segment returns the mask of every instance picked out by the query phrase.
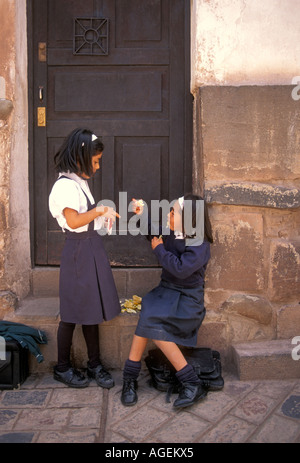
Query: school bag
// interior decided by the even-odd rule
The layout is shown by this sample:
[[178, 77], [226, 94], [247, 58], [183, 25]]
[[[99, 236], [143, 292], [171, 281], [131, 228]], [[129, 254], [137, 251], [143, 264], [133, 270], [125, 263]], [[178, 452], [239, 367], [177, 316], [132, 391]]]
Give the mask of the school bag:
[[[208, 391], [214, 391], [221, 390], [224, 386], [224, 380], [222, 376], [222, 371], [220, 354], [218, 351], [208, 348], [200, 347], [198, 348], [180, 348], [183, 354], [189, 364], [192, 365], [201, 382], [202, 386]], [[145, 362], [150, 374], [150, 384], [159, 391], [167, 392], [166, 400], [170, 403], [170, 396], [171, 394], [179, 391], [180, 384], [175, 374], [176, 370], [165, 356], [160, 349], [151, 349], [145, 359]]]

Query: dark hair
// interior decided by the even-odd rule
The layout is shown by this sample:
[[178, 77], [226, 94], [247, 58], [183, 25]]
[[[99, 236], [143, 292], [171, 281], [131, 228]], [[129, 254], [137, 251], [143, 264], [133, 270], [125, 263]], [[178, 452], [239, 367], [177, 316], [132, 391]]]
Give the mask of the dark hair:
[[[209, 217], [207, 204], [205, 200], [200, 196], [189, 193], [184, 195], [184, 201], [191, 201], [192, 223], [192, 227], [196, 229], [197, 220], [201, 220], [203, 218], [199, 216], [199, 207], [197, 207], [197, 201], [204, 201], [204, 240], [213, 243], [213, 239], [211, 223]], [[183, 205], [182, 218], [182, 228], [185, 232], [187, 238], [192, 238], [194, 237], [189, 235], [188, 230], [185, 230], [184, 221], [184, 207]]]
[[92, 139], [93, 132], [88, 129], [78, 128], [74, 130], [67, 136], [59, 150], [55, 155], [54, 159], [56, 172], [68, 172], [79, 174], [85, 174], [89, 177], [93, 174], [92, 167], [92, 157], [97, 154], [103, 152], [104, 146], [100, 138], [96, 138], [93, 142]]

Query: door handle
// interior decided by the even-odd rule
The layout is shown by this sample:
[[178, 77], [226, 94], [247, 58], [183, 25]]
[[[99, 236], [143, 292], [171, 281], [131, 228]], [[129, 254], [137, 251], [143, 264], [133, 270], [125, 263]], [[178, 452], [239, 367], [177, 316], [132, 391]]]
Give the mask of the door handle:
[[41, 86], [39, 88], [39, 100], [42, 101], [43, 101], [43, 92], [44, 88], [45, 87]]

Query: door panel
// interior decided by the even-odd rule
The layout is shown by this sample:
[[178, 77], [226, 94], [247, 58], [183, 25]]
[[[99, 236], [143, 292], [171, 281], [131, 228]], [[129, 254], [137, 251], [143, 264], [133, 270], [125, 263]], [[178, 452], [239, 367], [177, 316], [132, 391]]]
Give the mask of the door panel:
[[[107, 199], [113, 201], [119, 208], [119, 192], [127, 192], [128, 202], [133, 197], [143, 197], [148, 203], [152, 199], [173, 199], [191, 188], [191, 138], [187, 123], [191, 116], [191, 103], [189, 89], [189, 34], [189, 2], [181, 0], [75, 0], [29, 0], [32, 9], [33, 77], [33, 112], [35, 123], [33, 131], [34, 233], [35, 265], [58, 265], [64, 238], [57, 224], [48, 211], [48, 196], [56, 177], [53, 158], [55, 153], [68, 133], [76, 127], [88, 127], [103, 139], [105, 147], [100, 172], [89, 182], [96, 201]], [[157, 261], [144, 237], [115, 236], [103, 238], [112, 265], [123, 266], [157, 266]], [[46, 127], [37, 127], [35, 115], [39, 106], [46, 107]], [[40, 61], [36, 52], [40, 42], [47, 43], [47, 61]], [[128, 220], [133, 215], [128, 212]], [[40, 86], [43, 92], [41, 100]]]

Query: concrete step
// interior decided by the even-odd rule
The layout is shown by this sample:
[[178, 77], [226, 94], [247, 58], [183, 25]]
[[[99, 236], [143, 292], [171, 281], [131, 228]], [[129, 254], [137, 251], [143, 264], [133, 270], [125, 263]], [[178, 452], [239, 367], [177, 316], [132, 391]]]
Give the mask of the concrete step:
[[234, 368], [240, 380], [275, 379], [283, 379], [300, 378], [300, 360], [293, 359], [292, 354], [295, 345], [292, 344], [291, 339], [286, 340], [276, 340], [253, 342], [237, 344], [231, 346], [231, 359]]

